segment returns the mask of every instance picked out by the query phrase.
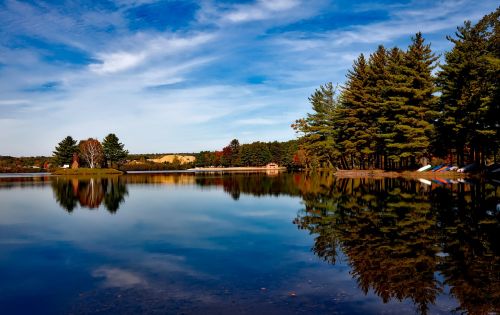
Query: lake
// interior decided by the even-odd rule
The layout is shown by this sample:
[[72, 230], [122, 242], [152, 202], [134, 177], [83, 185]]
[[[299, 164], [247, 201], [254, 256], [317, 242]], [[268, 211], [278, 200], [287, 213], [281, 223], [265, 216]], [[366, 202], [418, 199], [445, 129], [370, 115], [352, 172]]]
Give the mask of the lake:
[[230, 174], [138, 174], [100, 178], [71, 178], [40, 176], [0, 177], [0, 314], [383, 314], [448, 314], [452, 313], [491, 314], [500, 312], [500, 187], [496, 181], [425, 181], [397, 179], [339, 179], [328, 173]]

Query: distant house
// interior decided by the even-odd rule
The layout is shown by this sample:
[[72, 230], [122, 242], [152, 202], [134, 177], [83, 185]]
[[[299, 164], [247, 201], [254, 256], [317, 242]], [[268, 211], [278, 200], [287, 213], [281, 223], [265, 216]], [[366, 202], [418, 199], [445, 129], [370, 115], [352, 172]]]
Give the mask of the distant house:
[[61, 167], [65, 169], [69, 168], [69, 164], [65, 164]]
[[280, 166], [276, 163], [269, 163], [266, 165], [266, 169], [278, 169], [279, 167]]

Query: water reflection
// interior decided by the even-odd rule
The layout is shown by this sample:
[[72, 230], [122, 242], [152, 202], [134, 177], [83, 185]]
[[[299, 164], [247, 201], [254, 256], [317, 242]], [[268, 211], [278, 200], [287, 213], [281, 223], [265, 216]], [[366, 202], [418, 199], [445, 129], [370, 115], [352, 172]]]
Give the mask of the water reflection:
[[406, 180], [394, 178], [376, 179], [338, 179], [330, 173], [316, 174], [299, 173], [276, 176], [256, 173], [252, 174], [229, 174], [202, 176], [193, 174], [148, 176], [140, 175], [128, 176], [126, 181], [130, 184], [196, 185], [202, 187], [220, 187], [236, 201], [243, 194], [258, 196], [278, 196], [282, 195], [301, 196], [305, 207], [293, 222], [301, 229], [308, 230], [314, 237], [313, 253], [334, 265], [341, 253], [345, 254], [351, 267], [351, 273], [365, 294], [372, 290], [386, 303], [392, 299], [402, 300], [411, 298], [419, 313], [426, 314], [439, 295], [449, 287], [450, 292], [461, 304], [455, 311], [473, 314], [484, 314], [500, 311], [500, 244], [498, 238], [500, 231], [500, 211], [496, 208], [500, 201], [500, 188], [487, 182], [426, 185], [416, 180]]
[[253, 173], [249, 173], [247, 174], [227, 174], [204, 176], [196, 176], [195, 181], [196, 185], [203, 187], [217, 186], [222, 187], [224, 191], [230, 195], [234, 200], [238, 200], [241, 194], [250, 194], [254, 196], [267, 196], [294, 195], [296, 196], [300, 195], [300, 191], [294, 181], [294, 177], [290, 176], [279, 176], [279, 174]]
[[[389, 179], [340, 179], [329, 173], [304, 173], [269, 175], [263, 173], [210, 175], [190, 174], [135, 175], [81, 179], [58, 177], [0, 180], [0, 189], [8, 188], [15, 201], [15, 187], [30, 188], [21, 193], [46, 193], [34, 187], [43, 186], [52, 191], [55, 201], [70, 213], [79, 207], [93, 209], [103, 206], [114, 214], [123, 206], [121, 216], [67, 216], [59, 210], [52, 211], [55, 203], [51, 200], [41, 218], [49, 220], [37, 226], [16, 209], [5, 211], [3, 221], [8, 222], [9, 216], [16, 217], [11, 228], [4, 223], [1, 248], [27, 248], [25, 256], [2, 265], [4, 277], [16, 269], [16, 261], [32, 262], [34, 256], [47, 261], [33, 263], [33, 278], [42, 278], [48, 267], [40, 274], [39, 269], [53, 259], [53, 270], [60, 270], [64, 256], [80, 262], [70, 274], [87, 272], [104, 286], [79, 296], [88, 297], [77, 304], [79, 310], [99, 304], [121, 304], [115, 297], [126, 293], [129, 307], [156, 307], [165, 311], [165, 304], [176, 305], [179, 300], [190, 306], [195, 297], [203, 296], [214, 305], [224, 304], [231, 288], [231, 299], [240, 300], [242, 309], [260, 311], [274, 302], [282, 313], [331, 313], [335, 311], [366, 313], [397, 312], [394, 301], [410, 301], [417, 313], [449, 313], [448, 306], [453, 305], [457, 313], [490, 314], [500, 312], [500, 209], [500, 187], [487, 182], [465, 183], [423, 183], [417, 180]], [[330, 295], [343, 296], [347, 287], [352, 288], [362, 299], [337, 302]], [[329, 271], [344, 268], [349, 267], [348, 285], [337, 278], [325, 280], [339, 274]], [[39, 244], [30, 248], [22, 243], [46, 234], [51, 237], [42, 238]], [[61, 235], [61, 241], [51, 248], [42, 247], [55, 235]], [[84, 246], [67, 249], [66, 241], [75, 239]], [[54, 234], [45, 227], [63, 227], [68, 229]], [[315, 255], [327, 263], [310, 259], [309, 246]], [[388, 303], [379, 308], [361, 308], [364, 301], [370, 306]], [[35, 230], [40, 234], [16, 237], [17, 233], [28, 233]], [[143, 207], [143, 211], [127, 211], [128, 207]], [[78, 285], [68, 284], [70, 288], [80, 292]], [[17, 225], [27, 219], [24, 229]], [[17, 283], [19, 277], [3, 285]], [[43, 287], [48, 287], [49, 280], [43, 280]], [[212, 194], [213, 189], [227, 194]], [[90, 256], [90, 248], [94, 248], [95, 256]], [[289, 292], [303, 289], [294, 296]], [[180, 291], [190, 292], [186, 298]], [[290, 224], [291, 219], [301, 232]], [[181, 311], [193, 311], [186, 306]], [[316, 279], [312, 270], [320, 275]], [[206, 306], [210, 302], [197, 302]], [[291, 287], [296, 282], [302, 286]]]
[[[293, 222], [300, 228], [307, 230], [316, 237], [312, 252], [334, 265], [339, 255], [339, 248], [345, 254], [352, 268], [351, 273], [365, 294], [371, 289], [386, 302], [392, 299], [402, 300], [408, 298], [413, 301], [420, 314], [427, 314], [430, 305], [435, 303], [437, 297], [448, 285], [452, 295], [458, 299], [460, 306], [454, 311], [472, 314], [485, 314], [500, 311], [500, 253], [499, 249], [500, 215], [496, 208], [500, 195], [500, 189], [490, 184], [464, 185], [465, 184], [431, 187], [422, 185], [418, 182], [395, 179], [341, 179], [322, 185], [311, 185], [322, 188], [313, 192], [304, 191], [303, 196], [305, 207]], [[442, 281], [437, 274], [443, 275]]]
[[81, 179], [82, 178], [67, 178], [61, 177], [55, 178], [50, 182], [53, 190], [54, 196], [59, 205], [70, 213], [79, 205], [84, 208], [93, 209], [98, 208], [103, 202], [106, 209], [111, 213], [116, 213], [120, 206], [120, 204], [124, 202], [128, 192], [125, 182], [118, 176], [114, 177], [92, 178]]

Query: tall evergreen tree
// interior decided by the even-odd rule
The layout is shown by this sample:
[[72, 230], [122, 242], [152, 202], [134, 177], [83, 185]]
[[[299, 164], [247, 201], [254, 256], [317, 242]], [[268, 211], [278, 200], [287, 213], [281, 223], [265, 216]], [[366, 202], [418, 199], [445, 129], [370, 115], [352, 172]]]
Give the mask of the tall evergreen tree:
[[385, 166], [391, 168], [395, 167], [397, 163], [399, 165], [402, 158], [406, 157], [408, 146], [407, 138], [405, 135], [410, 127], [402, 122], [407, 119], [405, 107], [408, 102], [407, 92], [409, 88], [408, 79], [404, 66], [405, 53], [398, 48], [394, 48], [388, 53], [387, 60], [387, 70], [386, 91], [380, 118], [378, 119], [381, 125], [381, 132], [380, 137], [383, 141], [384, 152], [386, 157]]
[[352, 69], [347, 72], [347, 82], [342, 90], [341, 99], [342, 106], [339, 109], [340, 117], [339, 127], [341, 130], [339, 133], [339, 141], [345, 154], [353, 157], [360, 168], [369, 167], [371, 158], [376, 151], [376, 135], [377, 131], [376, 126], [373, 122], [373, 118], [376, 113], [368, 104], [370, 97], [367, 90], [368, 78], [368, 68], [367, 61], [362, 53], [354, 63]]
[[124, 144], [120, 143], [118, 138], [115, 134], [111, 133], [104, 138], [102, 144], [102, 148], [105, 158], [112, 166], [113, 162], [118, 163], [124, 160], [128, 155], [128, 151], [124, 149]]
[[422, 35], [419, 31], [412, 39], [412, 42], [404, 56], [404, 64], [409, 82], [409, 88], [407, 94], [408, 98], [408, 102], [403, 109], [406, 113], [407, 118], [402, 122], [411, 127], [406, 129], [405, 136], [409, 145], [405, 151], [406, 155], [412, 158], [411, 165], [415, 164], [415, 158], [428, 157], [430, 152], [430, 145], [435, 136], [434, 122], [438, 114], [437, 107], [438, 99], [434, 94], [436, 91], [435, 79], [432, 72], [436, 67], [438, 58], [432, 51], [430, 44], [426, 44]]
[[306, 118], [297, 120], [292, 126], [296, 131], [303, 134], [301, 146], [305, 150], [311, 153], [317, 160], [308, 166], [323, 167], [321, 166], [333, 167], [340, 155], [335, 141], [337, 130], [335, 125], [338, 121], [338, 105], [335, 88], [332, 83], [327, 83], [315, 91], [309, 98], [314, 113], [308, 113]]
[[490, 151], [495, 156], [498, 151], [500, 135], [500, 94], [499, 89], [500, 59], [499, 18], [500, 8], [486, 16], [473, 26], [470, 21], [466, 21], [463, 26], [457, 28], [454, 38], [449, 36], [448, 38], [454, 45], [453, 49], [445, 54], [446, 63], [442, 67], [438, 79], [438, 85], [442, 94], [440, 104], [441, 114], [439, 127], [441, 139], [447, 139], [456, 152], [458, 163], [462, 164], [472, 161], [484, 163], [486, 156]]
[[384, 46], [380, 45], [376, 51], [372, 54], [371, 54], [368, 62], [367, 81], [367, 93], [369, 96], [366, 107], [370, 112], [372, 123], [372, 131], [374, 135], [376, 143], [375, 164], [375, 168], [383, 168], [387, 159], [384, 157], [387, 155], [386, 144], [386, 140], [387, 135], [390, 131], [389, 127], [392, 122], [386, 113], [386, 105], [388, 85], [388, 62], [387, 51]]
[[60, 166], [71, 163], [74, 153], [78, 152], [77, 141], [70, 136], [68, 136], [58, 143], [58, 144], [53, 152], [54, 159], [56, 164]]
[[386, 125], [384, 137], [389, 159], [397, 164], [399, 168], [409, 166], [413, 167], [420, 158], [429, 156], [431, 140], [434, 134], [433, 120], [437, 114], [436, 110], [437, 99], [434, 94], [435, 86], [432, 74], [437, 58], [432, 52], [430, 45], [424, 44], [422, 33], [417, 33], [407, 51], [404, 52], [397, 48], [392, 49], [388, 58], [388, 85], [384, 116], [386, 122], [391, 122]]
[[238, 140], [237, 139], [233, 139], [230, 143], [229, 146], [231, 150], [231, 165], [234, 166], [238, 166], [242, 163], [241, 162], [239, 158], [240, 148], [240, 144]]

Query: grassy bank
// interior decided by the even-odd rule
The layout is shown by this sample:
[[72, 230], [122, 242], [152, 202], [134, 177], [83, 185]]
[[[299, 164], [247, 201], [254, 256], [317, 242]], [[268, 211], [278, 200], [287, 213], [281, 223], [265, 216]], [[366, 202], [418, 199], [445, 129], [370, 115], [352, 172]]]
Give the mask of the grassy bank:
[[73, 176], [80, 175], [119, 175], [123, 174], [123, 172], [115, 169], [107, 168], [79, 168], [77, 169], [58, 169], [56, 170], [51, 174], [56, 175], [69, 175]]

